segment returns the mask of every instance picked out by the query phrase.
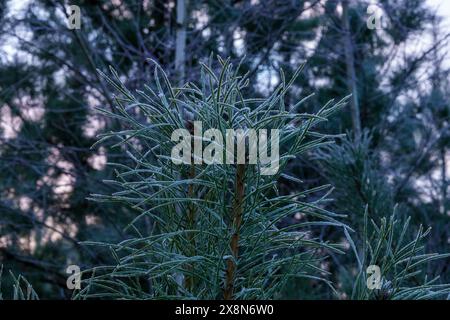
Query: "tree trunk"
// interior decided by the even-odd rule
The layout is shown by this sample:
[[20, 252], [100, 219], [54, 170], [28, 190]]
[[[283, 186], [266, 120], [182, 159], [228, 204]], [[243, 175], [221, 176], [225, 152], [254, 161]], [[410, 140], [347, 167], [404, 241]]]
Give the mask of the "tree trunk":
[[237, 164], [236, 175], [235, 196], [233, 208], [232, 225], [233, 233], [230, 242], [231, 251], [233, 258], [229, 258], [226, 262], [226, 275], [224, 291], [224, 300], [229, 300], [233, 299], [234, 293], [234, 284], [236, 276], [237, 266], [236, 262], [239, 256], [239, 243], [240, 231], [243, 215], [245, 184], [244, 180], [245, 178], [245, 164]]
[[341, 0], [342, 10], [342, 20], [344, 31], [344, 43], [345, 57], [348, 89], [352, 93], [351, 106], [351, 113], [353, 129], [354, 133], [356, 137], [360, 137], [361, 133], [360, 113], [357, 90], [355, 69], [354, 62], [354, 56], [352, 40], [350, 27], [348, 13], [348, 0]]
[[441, 203], [442, 209], [442, 214], [447, 214], [447, 204], [448, 200], [447, 197], [447, 193], [446, 164], [446, 148], [442, 147], [440, 151], [441, 155], [441, 195], [442, 205]]
[[180, 85], [184, 83], [185, 79], [186, 41], [186, 12], [187, 0], [177, 0], [177, 13], [176, 20], [177, 24], [176, 31], [176, 38], [175, 61], [175, 69], [178, 79]]

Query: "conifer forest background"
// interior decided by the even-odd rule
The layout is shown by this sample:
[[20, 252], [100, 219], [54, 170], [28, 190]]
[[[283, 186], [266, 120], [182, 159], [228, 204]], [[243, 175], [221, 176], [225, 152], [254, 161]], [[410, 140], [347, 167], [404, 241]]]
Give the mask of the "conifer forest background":
[[[0, 0], [0, 295], [0, 299], [72, 299], [93, 298], [116, 299], [449, 299], [450, 293], [450, 4], [444, 0], [127, 0]], [[280, 171], [272, 176], [260, 176], [251, 165], [174, 165], [163, 156], [170, 156], [170, 128], [188, 126], [200, 119], [211, 127], [242, 126], [280, 128]], [[67, 287], [67, 266], [78, 265], [82, 273], [81, 289]], [[80, 7], [81, 27], [68, 28], [71, 4]], [[370, 265], [380, 269], [380, 287], [369, 288]]]

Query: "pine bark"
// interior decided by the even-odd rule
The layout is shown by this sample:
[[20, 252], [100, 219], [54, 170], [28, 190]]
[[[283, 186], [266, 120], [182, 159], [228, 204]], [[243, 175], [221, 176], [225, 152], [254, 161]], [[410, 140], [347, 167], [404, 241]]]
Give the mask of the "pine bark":
[[237, 164], [235, 188], [235, 197], [232, 214], [232, 223], [233, 233], [230, 242], [231, 251], [233, 258], [229, 258], [226, 263], [227, 266], [224, 293], [224, 299], [229, 300], [233, 299], [234, 291], [234, 285], [237, 268], [236, 260], [237, 262], [239, 255], [239, 242], [240, 228], [242, 223], [243, 211], [245, 188], [245, 184], [244, 180], [245, 176], [245, 164]]

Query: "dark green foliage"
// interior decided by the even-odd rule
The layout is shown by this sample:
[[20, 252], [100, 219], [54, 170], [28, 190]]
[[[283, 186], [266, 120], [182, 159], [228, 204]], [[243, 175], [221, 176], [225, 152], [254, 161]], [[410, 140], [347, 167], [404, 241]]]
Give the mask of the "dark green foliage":
[[[351, 281], [354, 287], [348, 290], [348, 296], [352, 299], [402, 300], [444, 298], [450, 293], [450, 284], [439, 283], [439, 275], [430, 279], [424, 271], [430, 261], [449, 258], [450, 254], [425, 253], [425, 240], [430, 233], [431, 228], [425, 230], [420, 225], [416, 235], [410, 233], [410, 217], [403, 219], [398, 219], [398, 213], [394, 208], [394, 213], [388, 218], [383, 218], [377, 223], [369, 217], [367, 209], [364, 218], [364, 227], [359, 249], [354, 248], [358, 263], [358, 270], [355, 282]], [[379, 266], [381, 273], [381, 288], [370, 290], [367, 285], [368, 281], [367, 268], [370, 264]], [[349, 279], [354, 278], [353, 269], [347, 269], [343, 271], [344, 276]]]
[[[310, 130], [344, 104], [345, 100], [327, 103], [317, 114], [288, 112], [293, 108], [285, 105], [284, 96], [300, 70], [296, 71], [292, 80], [281, 83], [268, 99], [250, 99], [243, 97], [241, 91], [247, 80], [236, 75], [229, 62], [220, 60], [222, 67], [221, 73], [215, 74], [205, 65], [202, 70], [202, 83], [189, 83], [178, 89], [171, 87], [159, 65], [155, 67], [155, 91], [148, 86], [137, 98], [120, 83], [119, 79], [109, 80], [122, 94], [116, 98], [119, 117], [127, 126], [126, 130], [102, 134], [102, 141], [113, 138], [119, 141], [116, 146], [127, 146], [127, 153], [134, 163], [130, 167], [116, 162], [116, 179], [107, 182], [121, 187], [114, 195], [94, 195], [93, 200], [123, 202], [137, 211], [137, 217], [127, 226], [136, 231], [136, 236], [118, 244], [105, 243], [99, 244], [110, 248], [118, 263], [108, 267], [96, 267], [92, 272], [94, 276], [86, 281], [85, 289], [78, 294], [82, 297], [134, 298], [255, 299], [277, 298], [291, 278], [322, 279], [320, 263], [324, 258], [323, 250], [341, 252], [336, 245], [313, 237], [313, 230], [325, 226], [344, 228], [337, 215], [321, 208], [330, 189], [327, 185], [282, 196], [277, 190], [277, 180], [282, 177], [297, 181], [283, 172], [288, 162], [307, 151], [329, 143], [330, 137]], [[172, 147], [176, 144], [171, 139], [172, 130], [185, 127], [197, 120], [203, 122], [203, 130], [219, 127], [224, 137], [226, 129], [259, 129], [267, 127], [280, 130], [280, 146], [290, 146], [281, 150], [279, 171], [274, 175], [260, 175], [260, 165], [174, 165], [170, 157]], [[300, 222], [286, 226], [278, 225], [282, 220], [297, 213], [305, 216]], [[146, 122], [139, 122], [129, 112], [136, 107], [147, 116]], [[309, 193], [321, 195], [315, 202], [309, 202], [304, 200]], [[182, 118], [182, 108], [191, 113], [193, 118], [187, 119]], [[144, 222], [146, 218], [152, 222], [150, 227]]]
[[[445, 52], [449, 36], [425, 0], [379, 0], [384, 25], [382, 30], [367, 29], [367, 1], [349, 1], [349, 32], [343, 30], [342, 0], [312, 1], [292, 0], [242, 1], [187, 1], [187, 38], [185, 54], [186, 81], [198, 84], [202, 77], [200, 63], [207, 61], [210, 53], [228, 56], [235, 66], [246, 55], [239, 69], [249, 80], [248, 86], [239, 88], [244, 96], [265, 99], [283, 80], [277, 70], [282, 67], [288, 80], [294, 75], [296, 66], [307, 60], [302, 77], [297, 77], [283, 97], [285, 107], [292, 106], [303, 97], [316, 92], [290, 113], [315, 115], [331, 98], [349, 95], [344, 45], [345, 36], [349, 35], [356, 79], [361, 125], [368, 133], [361, 137], [354, 138], [350, 109], [346, 108], [316, 125], [315, 130], [330, 134], [348, 132], [348, 137], [324, 148], [306, 150], [284, 166], [285, 176], [277, 176], [277, 189], [269, 192], [269, 197], [286, 197], [313, 189], [318, 191], [302, 194], [304, 203], [321, 202], [320, 209], [348, 215], [342, 222], [354, 230], [347, 229], [362, 260], [364, 237], [364, 218], [366, 207], [370, 227], [372, 219], [378, 225], [391, 216], [397, 203], [396, 219], [403, 222], [410, 216], [410, 226], [404, 238], [413, 242], [420, 225], [433, 227], [422, 241], [424, 252], [448, 252], [450, 228], [448, 170], [448, 150], [450, 131], [449, 71]], [[25, 276], [43, 298], [68, 298], [73, 295], [65, 286], [67, 264], [76, 263], [85, 271], [101, 265], [116, 265], [109, 249], [80, 245], [81, 240], [114, 244], [139, 237], [134, 228], [125, 228], [137, 213], [125, 201], [97, 202], [85, 200], [92, 193], [108, 195], [125, 191], [124, 182], [108, 184], [102, 182], [117, 180], [116, 168], [122, 175], [125, 167], [103, 166], [106, 161], [135, 169], [137, 161], [126, 153], [138, 154], [156, 142], [141, 138], [148, 130], [114, 148], [115, 139], [103, 141], [102, 148], [90, 150], [96, 134], [139, 129], [148, 119], [141, 106], [127, 109], [125, 119], [107, 82], [95, 71], [112, 65], [127, 88], [140, 104], [149, 102], [134, 91], [149, 84], [156, 91], [151, 58], [164, 68], [171, 83], [182, 83], [174, 70], [177, 37], [176, 4], [175, 0], [70, 1], [82, 8], [82, 30], [76, 31], [67, 29], [64, 1], [30, 0], [21, 12], [13, 12], [25, 1], [0, 1], [0, 262], [6, 270]], [[374, 298], [376, 293], [364, 291], [362, 278], [355, 282], [359, 268], [349, 247], [345, 255], [318, 248], [318, 259], [331, 258], [316, 263], [327, 272], [317, 272], [324, 281], [308, 278], [292, 279], [274, 297], [307, 298]], [[317, 241], [349, 244], [342, 227], [319, 226], [308, 230]], [[424, 263], [420, 269], [431, 278], [442, 275], [436, 283], [450, 283], [449, 262], [447, 258]], [[232, 206], [234, 170], [212, 172], [229, 190], [227, 206]], [[304, 223], [305, 216], [292, 213], [276, 223], [279, 229]], [[154, 220], [147, 216], [135, 224], [141, 235], [155, 233]], [[172, 180], [182, 183], [176, 191], [185, 190], [190, 180], [186, 167]], [[13, 278], [6, 274], [3, 289], [5, 299], [14, 297]], [[402, 287], [413, 288], [424, 284], [422, 274], [403, 281]], [[174, 88], [178, 99], [193, 104], [190, 98], [185, 101], [186, 89]], [[175, 253], [192, 259], [191, 248], [182, 246]], [[330, 189], [315, 189], [329, 184], [334, 187], [329, 200], [321, 199]], [[293, 128], [302, 129], [307, 118], [292, 121]], [[193, 236], [192, 232], [174, 236], [179, 243]], [[94, 110], [98, 107], [116, 115], [107, 118]], [[147, 157], [145, 162], [160, 167], [156, 157]], [[220, 61], [209, 66], [215, 73], [222, 68]], [[199, 286], [188, 295], [202, 297]], [[149, 297], [148, 281], [139, 284]], [[390, 272], [386, 279], [391, 282], [399, 273]], [[291, 141], [285, 141], [282, 152], [288, 152]], [[199, 185], [192, 189], [198, 192], [207, 187]], [[180, 203], [181, 208], [199, 205]], [[125, 179], [138, 179], [135, 175], [125, 175]], [[201, 115], [193, 107], [190, 114]], [[122, 251], [119, 256], [123, 258], [130, 254]], [[161, 81], [165, 95], [170, 93]], [[334, 284], [337, 295], [328, 286]], [[196, 260], [191, 265], [204, 265]], [[359, 289], [352, 294], [356, 282]], [[210, 196], [225, 196], [216, 192]]]

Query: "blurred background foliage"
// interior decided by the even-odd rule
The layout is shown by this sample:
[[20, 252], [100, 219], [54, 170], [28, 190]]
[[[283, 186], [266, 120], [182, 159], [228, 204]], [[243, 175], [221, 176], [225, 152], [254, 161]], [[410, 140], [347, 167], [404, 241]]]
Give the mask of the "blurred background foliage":
[[[115, 174], [107, 162], [127, 163], [123, 150], [101, 147], [90, 150], [98, 133], [120, 129], [121, 124], [96, 112], [95, 108], [113, 109], [114, 92], [95, 70], [113, 67], [129, 90], [141, 89], [152, 80], [151, 58], [158, 62], [174, 82], [199, 81], [200, 75], [199, 62], [206, 62], [211, 53], [229, 58], [236, 64], [245, 56], [241, 69], [249, 75], [248, 95], [256, 97], [268, 96], [280, 81], [277, 70], [282, 67], [288, 79], [300, 63], [306, 60], [308, 64], [285, 98], [287, 106], [314, 92], [314, 96], [301, 107], [304, 112], [315, 112], [330, 99], [353, 94], [350, 105], [320, 126], [323, 132], [348, 134], [333, 146], [305, 154], [288, 165], [289, 174], [302, 180], [303, 184], [281, 179], [278, 184], [283, 194], [331, 183], [335, 188], [325, 209], [349, 215], [345, 222], [357, 231], [351, 235], [356, 244], [365, 243], [364, 224], [366, 214], [377, 222], [384, 218], [389, 220], [397, 203], [396, 217], [402, 221], [411, 216], [408, 238], [413, 240], [421, 224], [432, 227], [423, 247], [428, 252], [449, 252], [450, 230], [449, 169], [450, 113], [448, 40], [450, 33], [439, 14], [421, 0], [375, 0], [383, 23], [381, 29], [368, 29], [367, 24], [369, 1], [325, 0], [226, 0], [222, 1], [162, 0], [67, 1], [47, 0], [23, 1], [7, 0], [0, 3], [0, 261], [7, 270], [24, 275], [41, 297], [64, 299], [72, 295], [66, 288], [65, 266], [76, 263], [83, 269], [110, 262], [110, 256], [97, 248], [80, 245], [80, 241], [116, 242], [131, 237], [123, 227], [137, 214], [120, 203], [98, 203], [85, 200], [92, 193], [109, 194], [115, 189], [101, 182]], [[337, 297], [325, 284], [312, 280], [292, 282], [282, 298], [356, 298], [349, 290], [358, 274], [358, 267], [350, 245], [342, 232], [323, 227], [318, 235], [321, 239], [347, 243], [347, 255], [331, 255], [325, 265], [337, 290]], [[422, 271], [430, 276], [440, 275], [442, 283], [450, 281], [449, 258], [423, 264]], [[81, 30], [70, 30], [67, 26], [68, 5], [78, 5], [81, 9]], [[302, 215], [295, 215], [280, 223], [289, 224], [302, 219]]]

